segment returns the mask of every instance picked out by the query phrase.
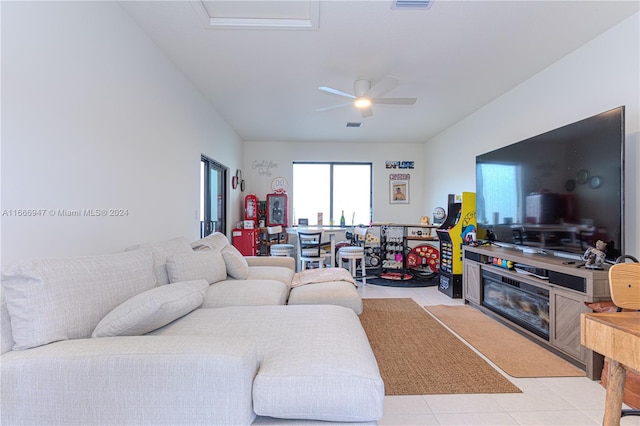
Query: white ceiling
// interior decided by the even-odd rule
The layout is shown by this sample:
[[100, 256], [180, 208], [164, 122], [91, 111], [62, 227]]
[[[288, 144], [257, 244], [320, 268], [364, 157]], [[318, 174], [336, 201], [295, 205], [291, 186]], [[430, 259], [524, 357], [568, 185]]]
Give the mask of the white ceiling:
[[[434, 1], [428, 10], [392, 10], [392, 0], [346, 1], [235, 1], [125, 1], [120, 3], [129, 14], [204, 95], [245, 141], [314, 141], [412, 143], [423, 142], [532, 76], [639, 10], [639, 1]], [[344, 102], [344, 98], [320, 92], [317, 86], [327, 86], [353, 93], [353, 82], [364, 77], [374, 83], [389, 74], [400, 78], [400, 85], [385, 95], [391, 97], [418, 97], [414, 106], [373, 105], [373, 117], [364, 119], [355, 108], [348, 107], [318, 113], [314, 109]], [[239, 29], [226, 26], [231, 23], [275, 23], [311, 25], [313, 29]], [[345, 128], [346, 122], [364, 122], [361, 128]], [[208, 21], [222, 25], [215, 28], [208, 27]]]

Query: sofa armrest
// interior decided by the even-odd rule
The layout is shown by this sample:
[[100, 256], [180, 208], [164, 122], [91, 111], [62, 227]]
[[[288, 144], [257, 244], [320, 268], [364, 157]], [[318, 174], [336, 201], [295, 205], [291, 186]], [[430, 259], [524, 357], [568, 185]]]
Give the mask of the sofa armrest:
[[244, 256], [249, 266], [272, 266], [287, 267], [295, 272], [295, 259], [291, 257], [267, 256]]
[[206, 336], [132, 336], [61, 341], [29, 350], [7, 352], [1, 356], [1, 424], [250, 424], [255, 418], [252, 408], [252, 383], [258, 368], [257, 351], [254, 343], [244, 339], [223, 339]]

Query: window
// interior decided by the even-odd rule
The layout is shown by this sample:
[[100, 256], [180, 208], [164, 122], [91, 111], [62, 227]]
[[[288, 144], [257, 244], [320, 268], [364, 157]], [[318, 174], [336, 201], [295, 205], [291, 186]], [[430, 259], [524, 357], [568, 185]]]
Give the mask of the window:
[[226, 188], [227, 168], [224, 166], [204, 156], [201, 157], [200, 208], [200, 236], [204, 237], [214, 232], [220, 232], [225, 233], [226, 229]]
[[362, 224], [369, 224], [372, 216], [372, 163], [330, 163], [293, 163], [293, 210], [294, 222], [301, 218], [309, 219], [309, 224], [316, 224], [319, 211], [323, 214], [323, 224], [328, 225], [332, 219], [335, 225], [339, 224], [341, 215], [344, 214], [347, 226]]
[[[518, 221], [522, 216], [521, 206], [518, 201], [521, 195], [519, 191], [520, 186], [520, 169], [517, 165], [486, 163], [478, 165], [477, 176], [479, 196], [477, 200], [479, 204], [477, 210], [480, 216], [488, 215], [491, 212], [499, 212], [503, 217], [510, 217]], [[492, 217], [478, 217], [479, 222], [497, 225], [499, 222]], [[486, 202], [486, 200], [491, 200], [492, 204]]]

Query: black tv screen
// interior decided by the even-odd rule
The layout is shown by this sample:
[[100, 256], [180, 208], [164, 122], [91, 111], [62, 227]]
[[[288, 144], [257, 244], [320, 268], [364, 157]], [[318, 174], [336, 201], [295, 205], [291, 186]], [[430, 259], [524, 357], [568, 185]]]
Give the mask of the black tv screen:
[[599, 239], [607, 243], [607, 259], [614, 260], [623, 252], [624, 198], [624, 107], [622, 106], [542, 134], [481, 155], [476, 157], [476, 192], [478, 237], [528, 248], [553, 251], [557, 254], [581, 255]]

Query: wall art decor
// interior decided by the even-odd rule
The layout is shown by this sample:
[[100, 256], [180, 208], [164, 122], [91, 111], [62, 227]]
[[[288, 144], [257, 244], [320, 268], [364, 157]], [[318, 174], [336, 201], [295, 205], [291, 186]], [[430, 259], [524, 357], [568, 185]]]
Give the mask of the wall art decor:
[[409, 190], [410, 174], [391, 174], [389, 176], [390, 204], [409, 204]]
[[414, 169], [414, 161], [386, 161], [386, 168], [389, 169]]

